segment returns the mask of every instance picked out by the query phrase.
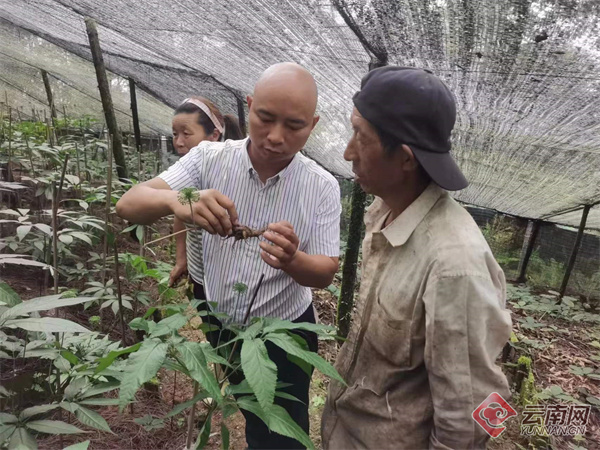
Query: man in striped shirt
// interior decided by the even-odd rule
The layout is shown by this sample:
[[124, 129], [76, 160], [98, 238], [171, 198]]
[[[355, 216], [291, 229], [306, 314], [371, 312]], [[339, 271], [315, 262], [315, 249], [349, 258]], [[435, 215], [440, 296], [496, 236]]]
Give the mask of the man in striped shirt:
[[[338, 269], [340, 198], [339, 185], [332, 175], [299, 153], [319, 119], [316, 115], [317, 89], [313, 77], [298, 64], [282, 63], [268, 68], [256, 83], [253, 96], [248, 96], [250, 139], [220, 143], [203, 142], [157, 178], [133, 187], [117, 204], [117, 214], [133, 222], [147, 224], [171, 213], [186, 223], [195, 223], [204, 229], [203, 238], [206, 294], [208, 299], [217, 303], [217, 311], [226, 313], [235, 321], [241, 321], [260, 277], [265, 276], [250, 316], [276, 317], [297, 322], [315, 322], [310, 287], [328, 287]], [[278, 367], [278, 381], [292, 384], [287, 391], [304, 403], [300, 403], [276, 397], [276, 402], [285, 408], [301, 427], [308, 433], [308, 392], [310, 377], [288, 359], [283, 351], [267, 342], [268, 354]], [[245, 412], [247, 444], [251, 448], [303, 448], [297, 441], [270, 432], [256, 416]], [[233, 239], [223, 240], [237, 224], [258, 228], [268, 227], [263, 240], [256, 239], [235, 243]], [[200, 190], [200, 200], [193, 205], [193, 217], [188, 205], [181, 205], [177, 199], [177, 191], [186, 187], [194, 187]], [[316, 335], [304, 331], [303, 335], [312, 351], [317, 351]], [[249, 287], [245, 294], [234, 291], [234, 285], [241, 282]]]

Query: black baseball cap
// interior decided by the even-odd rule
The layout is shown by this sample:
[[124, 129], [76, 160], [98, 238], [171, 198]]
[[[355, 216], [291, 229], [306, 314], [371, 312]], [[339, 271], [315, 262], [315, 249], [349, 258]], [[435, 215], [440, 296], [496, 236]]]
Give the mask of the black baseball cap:
[[396, 137], [411, 148], [417, 160], [435, 183], [444, 189], [454, 191], [463, 189], [468, 186], [468, 182], [450, 154], [451, 144], [450, 137], [456, 118], [456, 107], [453, 95], [443, 82], [429, 70], [408, 67], [386, 66], [371, 71], [362, 78], [360, 90], [353, 97], [354, 104], [362, 116], [373, 125]]

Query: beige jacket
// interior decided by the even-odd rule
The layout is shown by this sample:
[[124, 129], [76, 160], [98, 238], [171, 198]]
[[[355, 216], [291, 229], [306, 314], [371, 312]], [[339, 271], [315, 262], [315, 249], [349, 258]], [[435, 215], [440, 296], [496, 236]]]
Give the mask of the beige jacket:
[[470, 415], [489, 394], [496, 391], [507, 400], [509, 393], [507, 380], [495, 361], [511, 334], [511, 316], [505, 308], [505, 279], [484, 238], [470, 215], [443, 190], [432, 183], [420, 197], [385, 229], [380, 230], [390, 210], [379, 198], [368, 208], [365, 220], [367, 232], [363, 244], [362, 280], [351, 331], [338, 356], [336, 367], [348, 384], [347, 388], [332, 380], [322, 420], [323, 447], [327, 449], [464, 449], [485, 447], [487, 435]]

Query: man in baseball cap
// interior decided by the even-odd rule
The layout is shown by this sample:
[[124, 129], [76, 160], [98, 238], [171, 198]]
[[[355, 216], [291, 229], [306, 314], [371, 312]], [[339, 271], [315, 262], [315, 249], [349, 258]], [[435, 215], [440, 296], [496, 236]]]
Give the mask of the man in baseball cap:
[[[495, 361], [511, 332], [510, 314], [505, 308], [505, 279], [478, 227], [465, 209], [453, 200], [446, 190], [464, 189], [468, 183], [450, 154], [450, 138], [457, 115], [453, 95], [440, 79], [428, 70], [400, 67], [383, 67], [370, 72], [363, 78], [360, 91], [356, 93], [351, 118], [353, 133], [344, 155], [352, 163], [355, 179], [365, 191], [377, 196], [366, 212], [361, 285], [350, 332], [338, 356], [336, 367], [346, 381], [347, 387], [332, 380], [322, 422], [322, 442], [325, 449], [387, 448], [394, 449], [459, 449], [484, 448], [487, 440], [485, 415], [473, 414], [494, 393], [508, 400], [508, 382]], [[506, 413], [493, 427], [510, 416]]]

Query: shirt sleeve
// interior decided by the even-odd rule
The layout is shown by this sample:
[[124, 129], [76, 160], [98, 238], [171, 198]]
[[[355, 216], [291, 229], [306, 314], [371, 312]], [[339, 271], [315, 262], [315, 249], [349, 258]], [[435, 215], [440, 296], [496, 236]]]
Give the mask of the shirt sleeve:
[[166, 182], [172, 190], [178, 191], [184, 188], [191, 187], [201, 188], [201, 171], [204, 159], [204, 154], [203, 147], [200, 145], [191, 150], [168, 169], [157, 176]]
[[461, 449], [484, 448], [488, 436], [472, 417], [473, 412], [492, 392], [497, 392], [508, 401], [509, 392], [506, 378], [495, 361], [511, 334], [511, 321], [509, 312], [504, 308], [504, 284], [501, 280], [494, 283], [490, 277], [469, 274], [443, 277], [434, 280], [427, 288], [424, 295], [426, 336], [425, 357], [434, 410], [434, 425], [430, 440], [430, 449]]
[[306, 249], [306, 254], [317, 255], [323, 255], [331, 257], [339, 257], [339, 251], [340, 222], [341, 206], [341, 198], [339, 185], [335, 179], [327, 185], [329, 189], [325, 190], [318, 207], [315, 220], [309, 242]]

